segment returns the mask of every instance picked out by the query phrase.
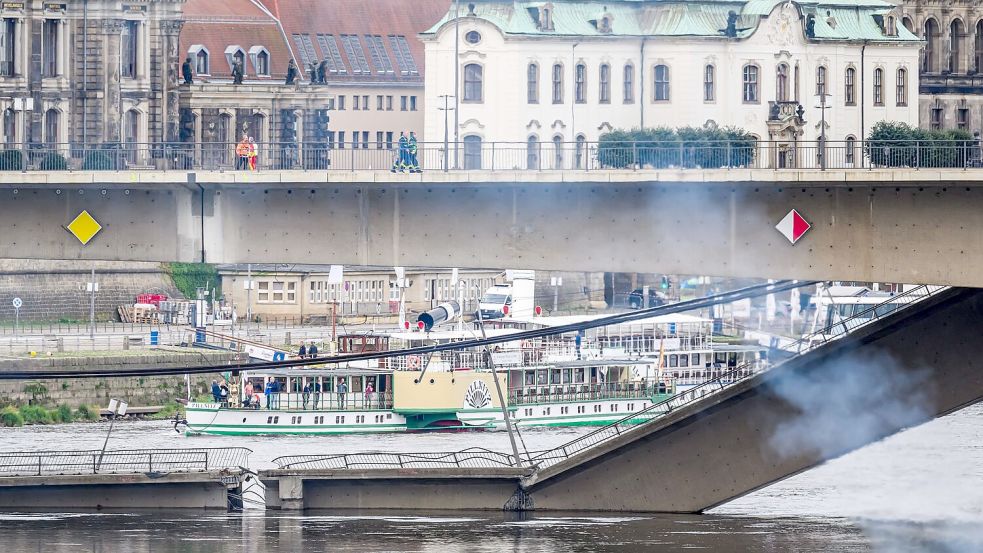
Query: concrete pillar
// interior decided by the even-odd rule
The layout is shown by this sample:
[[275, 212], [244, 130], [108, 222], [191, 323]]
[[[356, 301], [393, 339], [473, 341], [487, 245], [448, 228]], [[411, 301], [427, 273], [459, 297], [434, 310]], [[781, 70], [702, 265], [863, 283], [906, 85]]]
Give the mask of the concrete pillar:
[[303, 479], [295, 476], [283, 476], [279, 478], [279, 497], [282, 510], [304, 510], [303, 483]]

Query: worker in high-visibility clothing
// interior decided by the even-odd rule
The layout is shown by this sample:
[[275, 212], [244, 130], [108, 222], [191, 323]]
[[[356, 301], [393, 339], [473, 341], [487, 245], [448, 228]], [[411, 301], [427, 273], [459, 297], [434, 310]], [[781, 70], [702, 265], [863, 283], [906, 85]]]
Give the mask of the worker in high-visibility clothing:
[[408, 141], [408, 164], [410, 173], [423, 173], [419, 165], [418, 156], [418, 148], [417, 139], [415, 135], [415, 132], [411, 131]]
[[249, 166], [250, 143], [248, 139], [248, 136], [244, 135], [241, 141], [237, 145], [235, 149], [236, 157], [236, 170], [248, 170]]
[[390, 172], [405, 172], [406, 169], [409, 163], [409, 143], [404, 131], [401, 131], [398, 143], [398, 155], [394, 158], [393, 165]]

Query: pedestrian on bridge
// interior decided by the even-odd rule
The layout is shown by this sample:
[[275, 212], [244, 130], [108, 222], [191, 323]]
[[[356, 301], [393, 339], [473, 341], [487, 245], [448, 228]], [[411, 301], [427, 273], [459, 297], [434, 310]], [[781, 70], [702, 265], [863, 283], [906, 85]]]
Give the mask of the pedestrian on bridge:
[[391, 172], [405, 172], [409, 164], [409, 142], [404, 131], [401, 131], [398, 142], [398, 150], [397, 155], [394, 160]]
[[237, 144], [235, 149], [236, 159], [236, 170], [247, 170], [249, 165], [249, 151], [250, 147], [248, 135], [243, 135], [242, 140]]

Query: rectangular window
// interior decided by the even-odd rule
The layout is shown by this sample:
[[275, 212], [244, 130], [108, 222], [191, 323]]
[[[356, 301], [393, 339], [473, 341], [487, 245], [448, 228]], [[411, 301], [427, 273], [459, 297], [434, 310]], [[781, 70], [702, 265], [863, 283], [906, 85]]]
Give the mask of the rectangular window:
[[359, 95], [353, 95], [353, 110], [357, 111], [360, 110], [360, 99], [361, 99]]
[[907, 106], [907, 71], [902, 68], [897, 70], [896, 95], [896, 105], [899, 107]]
[[296, 303], [296, 282], [290, 282], [285, 284], [287, 284], [287, 288], [286, 301], [289, 303]]
[[655, 101], [668, 101], [670, 97], [669, 67], [665, 65], [656, 65], [654, 71], [654, 90], [653, 92]]
[[386, 111], [392, 111], [393, 109], [393, 96], [391, 95], [387, 95], [386, 98]]
[[417, 111], [417, 96], [410, 96], [410, 111]]
[[352, 149], [356, 149], [360, 146], [358, 146], [359, 140], [359, 131], [354, 131], [352, 132], [352, 136], [351, 145]]
[[58, 75], [58, 68], [57, 64], [59, 43], [58, 38], [59, 27], [60, 21], [53, 19], [45, 19], [42, 24], [42, 71], [44, 77], [54, 77]]
[[270, 298], [269, 290], [270, 290], [270, 281], [258, 281], [258, 302], [264, 303], [269, 302]]
[[873, 103], [877, 106], [883, 106], [883, 69], [875, 69], [873, 77]]
[[743, 74], [743, 103], [758, 103], [758, 67], [754, 65], [748, 65], [744, 67]]
[[17, 39], [16, 32], [16, 20], [12, 18], [3, 18], [0, 22], [0, 76], [11, 76], [15, 75], [15, 44]]
[[381, 131], [377, 131], [376, 134], [376, 145], [377, 149], [382, 149], [383, 147], [383, 141], [384, 133]]
[[354, 74], [365, 74], [370, 73], [369, 67], [362, 48], [358, 35], [343, 35], [340, 36]]
[[338, 110], [343, 111], [346, 109], [346, 96], [342, 95], [341, 95], [336, 98], [336, 105]]
[[401, 111], [407, 111], [408, 101], [408, 97], [406, 96], [401, 96], [400, 107], [401, 105]]
[[369, 96], [367, 95], [363, 95], [362, 98], [362, 109], [367, 112], [370, 108], [369, 100]]
[[563, 104], [563, 66], [559, 64], [554, 64], [552, 71], [552, 100], [554, 104]]
[[527, 104], [537, 104], [539, 101], [539, 86], [538, 82], [539, 78], [539, 66], [536, 64], [530, 63], [527, 68]]
[[[323, 56], [323, 60], [327, 62], [327, 69], [330, 74], [346, 74], [347, 72], [341, 53], [339, 49], [334, 35], [327, 34], [317, 34], [317, 39]], [[305, 62], [305, 69], [306, 67], [309, 62]]]
[[586, 66], [583, 64], [577, 64], [575, 70], [575, 103], [586, 103]]
[[362, 131], [362, 148], [364, 149], [368, 149], [369, 145], [369, 131]]
[[393, 148], [393, 139], [394, 133], [391, 131], [387, 131], [386, 134], [386, 146], [389, 150]]
[[377, 99], [376, 104], [376, 110], [379, 111], [383, 111], [384, 107], [383, 106], [383, 96], [381, 95], [377, 95], [376, 98]]
[[957, 109], [957, 117], [956, 119], [957, 129], [966, 130], [968, 129], [969, 112], [968, 108], [963, 107]]
[[634, 67], [630, 64], [624, 66], [623, 93], [623, 103], [630, 104], [634, 102]]
[[346, 137], [345, 135], [345, 131], [338, 131], [337, 136], [338, 134], [338, 148], [340, 149], [344, 149], [345, 147], [345, 141]]
[[136, 21], [125, 21], [123, 27], [121, 43], [121, 62], [122, 76], [128, 78], [135, 78], [137, 74], [137, 56], [139, 37], [139, 29], [140, 23]]
[[420, 75], [412, 54], [406, 37], [402, 35], [388, 35], [390, 45], [397, 60], [402, 75]]
[[712, 65], [706, 65], [704, 72], [704, 102], [713, 102], [715, 99], [715, 67]]
[[372, 62], [376, 69], [376, 72], [380, 74], [390, 74], [394, 73], [393, 66], [386, 50], [381, 35], [365, 35], [365, 39], [368, 46]]

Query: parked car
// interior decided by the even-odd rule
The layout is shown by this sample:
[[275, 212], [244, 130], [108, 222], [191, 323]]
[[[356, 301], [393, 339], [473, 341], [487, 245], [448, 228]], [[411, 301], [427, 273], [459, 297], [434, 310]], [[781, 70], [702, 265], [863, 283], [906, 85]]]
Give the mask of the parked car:
[[[638, 309], [644, 307], [643, 294], [643, 289], [639, 288], [628, 294], [627, 301], [628, 306], [633, 309]], [[661, 306], [668, 302], [669, 299], [667, 295], [657, 290], [650, 288], [649, 291], [649, 307], [656, 307]]]

